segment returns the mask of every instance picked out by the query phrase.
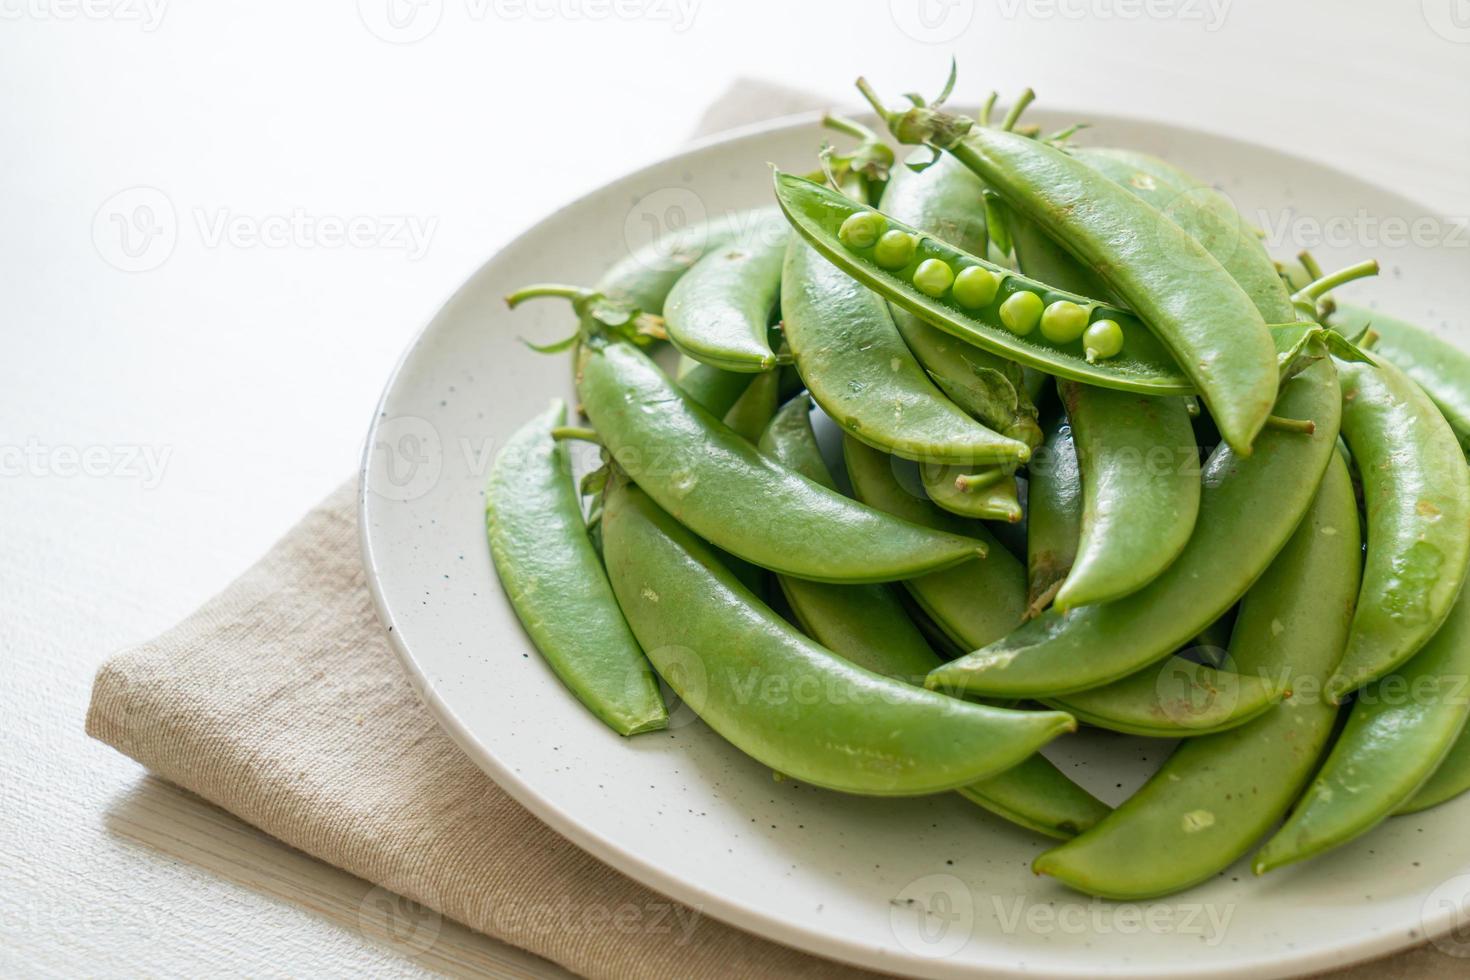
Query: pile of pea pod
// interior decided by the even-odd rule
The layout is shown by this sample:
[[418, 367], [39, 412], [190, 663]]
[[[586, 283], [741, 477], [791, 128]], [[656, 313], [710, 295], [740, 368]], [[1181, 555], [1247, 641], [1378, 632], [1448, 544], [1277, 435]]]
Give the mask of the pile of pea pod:
[[[728, 215], [624, 258], [592, 286], [530, 285], [507, 300], [565, 299], [577, 318], [573, 335], [536, 350], [572, 356], [579, 406], [554, 400], [502, 447], [487, 488], [487, 527], [497, 575], [528, 634], [572, 695], [625, 737], [666, 728], [670, 691], [724, 739], [780, 776], [855, 795], [915, 795], [951, 792], [1055, 842], [1036, 856], [1035, 870], [1097, 897], [1141, 900], [1209, 880], [1251, 850], [1257, 874], [1333, 850], [1390, 817], [1439, 805], [1470, 788], [1470, 592], [1461, 595], [1470, 553], [1470, 357], [1422, 328], [1336, 299], [1336, 291], [1377, 270], [1371, 261], [1326, 274], [1308, 254], [1277, 263], [1223, 194], [1165, 161], [1130, 149], [1090, 147], [1021, 123], [1029, 92], [993, 121], [994, 97], [973, 117], [946, 109], [942, 97], [892, 111], [860, 80], [889, 137], [836, 116], [810, 175], [774, 174], [774, 206]], [[1102, 803], [1039, 751], [1079, 726], [1178, 741], [1158, 771], [1116, 809]], [[574, 475], [570, 440], [599, 446], [601, 466]], [[902, 163], [885, 139], [914, 146]]]

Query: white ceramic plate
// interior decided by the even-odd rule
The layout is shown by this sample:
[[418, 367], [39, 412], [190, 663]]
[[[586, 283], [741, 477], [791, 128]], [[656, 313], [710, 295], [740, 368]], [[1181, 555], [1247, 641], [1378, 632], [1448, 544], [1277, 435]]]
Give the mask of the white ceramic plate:
[[[360, 520], [365, 562], [378, 610], [414, 682], [443, 726], [485, 771], [541, 818], [594, 855], [652, 887], [722, 920], [814, 953], [893, 972], [940, 977], [987, 975], [1278, 976], [1331, 967], [1409, 946], [1447, 930], [1470, 911], [1470, 799], [1389, 823], [1329, 858], [1255, 879], [1244, 865], [1171, 900], [1137, 904], [1091, 901], [1029, 871], [1029, 862], [1047, 844], [951, 795], [910, 800], [862, 799], [782, 782], [681, 711], [672, 730], [623, 740], [603, 727], [566, 692], [529, 643], [496, 582], [483, 533], [482, 487], [495, 450], [552, 395], [572, 396], [567, 359], [535, 356], [516, 338], [558, 339], [573, 326], [567, 307], [544, 301], [510, 314], [500, 299], [512, 288], [543, 279], [589, 284], [614, 260], [670, 226], [769, 201], [769, 162], [804, 172], [822, 138], [811, 117], [731, 133], [625, 177], [565, 207], [503, 248], [453, 296], [410, 348], [387, 385], [365, 451]], [[1097, 119], [1090, 138], [1153, 151], [1221, 184], [1281, 256], [1309, 244], [1328, 268], [1373, 254], [1384, 264], [1384, 276], [1352, 293], [1463, 340], [1467, 337], [1464, 233], [1402, 196], [1279, 151], [1197, 132], [1123, 119]], [[1116, 804], [1166, 755], [1168, 744], [1119, 737], [1072, 737], [1049, 754], [1100, 797]], [[1034, 120], [1059, 127], [1072, 117], [1038, 112]]]

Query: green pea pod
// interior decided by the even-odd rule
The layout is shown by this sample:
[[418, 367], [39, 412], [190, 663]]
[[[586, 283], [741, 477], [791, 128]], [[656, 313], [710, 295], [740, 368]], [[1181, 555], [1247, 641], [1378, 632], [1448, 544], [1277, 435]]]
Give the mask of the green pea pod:
[[681, 354], [676, 384], [693, 400], [714, 414], [723, 417], [735, 404], [754, 377], [748, 373], [732, 372], [706, 365]]
[[[896, 325], [912, 352], [941, 390], [963, 409], [996, 431], [1027, 443], [1033, 450], [1041, 443], [1035, 408], [1024, 387], [1022, 369], [1015, 362], [961, 342], [896, 305], [892, 311]], [[920, 173], [906, 167], [893, 170], [879, 205], [886, 213], [961, 250], [983, 254], [988, 242], [982, 184], [973, 174], [946, 155]]]
[[[1279, 697], [1273, 688], [1252, 678], [1233, 678], [1174, 659], [1162, 673], [1155, 672], [1144, 679], [1128, 678], [1090, 692], [1079, 708], [1094, 725], [1114, 730], [1165, 737], [1185, 737], [1243, 722]], [[986, 560], [907, 582], [918, 604], [945, 632], [961, 644], [973, 648], [997, 640], [1020, 623], [1026, 607], [1026, 573], [1018, 559], [999, 547], [992, 549]], [[845, 443], [846, 465], [857, 496], [866, 503], [932, 528], [963, 532], [968, 524], [912, 494], [899, 481], [890, 460], [849, 439]]]
[[[886, 676], [916, 684], [938, 662], [933, 652], [905, 612], [896, 594], [885, 584], [842, 585], [778, 576], [778, 581], [796, 619], [806, 634], [839, 656]], [[784, 404], [760, 438], [759, 449], [780, 464], [829, 489], [836, 489], [819, 449], [810, 422], [810, 399], [801, 395]]]
[[[839, 586], [781, 577], [782, 587], [805, 633], [837, 655], [885, 676], [917, 684], [939, 661], [889, 588], [883, 585]], [[1013, 768], [958, 792], [977, 804], [1017, 824], [1046, 835], [1066, 839], [1097, 823], [1110, 809], [1069, 779], [1041, 755], [1033, 755]], [[801, 396], [783, 407], [761, 438], [761, 449], [789, 467], [824, 485], [833, 485], [811, 429], [808, 400]]]
[[856, 498], [865, 504], [900, 519], [948, 534], [972, 536], [987, 543], [987, 559], [907, 580], [905, 584], [919, 607], [956, 643], [966, 648], [1003, 637], [1020, 623], [1025, 610], [1025, 572], [1019, 561], [1003, 549], [983, 525], [943, 511], [926, 498], [920, 485], [905, 486], [895, 473], [895, 460], [849, 437], [844, 438], [844, 461]]
[[[1470, 674], [1470, 592], [1461, 596], [1438, 633], [1409, 661], [1362, 690], [1352, 706], [1346, 725], [1324, 764], [1287, 822], [1256, 856], [1253, 867], [1258, 874], [1330, 850], [1366, 833], [1408, 800], [1431, 778], [1465, 727], [1470, 701], [1466, 696], [1466, 681]], [[1369, 541], [1373, 536], [1370, 511]]]
[[1110, 289], [1093, 270], [1081, 264], [1053, 240], [1033, 221], [1019, 214], [1011, 214], [1010, 219], [1014, 242], [1017, 266], [1024, 274], [1057, 288], [1106, 302], [1115, 302]]
[[561, 680], [599, 719], [623, 736], [667, 727], [667, 714], [648, 662], [619, 610], [584, 523], [566, 446], [552, 439], [551, 430], [566, 422], [566, 405], [558, 400], [513, 435], [496, 458], [486, 491], [486, 522], [492, 557], [503, 588], [532, 641]]
[[928, 679], [929, 686], [958, 689], [993, 697], [1053, 697], [1106, 684], [1136, 672], [1181, 647], [1240, 598], [1281, 549], [1311, 503], [1336, 443], [1342, 405], [1331, 359], [1322, 358], [1286, 384], [1277, 411], [1285, 417], [1314, 421], [1313, 433], [1269, 429], [1262, 433], [1252, 456], [1244, 457], [1225, 446], [1218, 447], [1203, 469], [1200, 510], [1194, 533], [1180, 557], [1161, 575], [1139, 591], [1110, 603], [1076, 608], [1064, 613], [1050, 609], [1001, 640], [938, 668]]
[[[1165, 348], [1132, 313], [1048, 286], [954, 247], [888, 215], [881, 215], [886, 229], [912, 235], [917, 243], [912, 257], [902, 267], [886, 268], [877, 262], [875, 247], [848, 247], [839, 236], [842, 223], [857, 212], [871, 210], [804, 178], [777, 172], [776, 197], [792, 227], [819, 253], [854, 279], [937, 328], [995, 354], [1055, 375], [1103, 386], [1156, 394], [1187, 394], [1195, 389]], [[1120, 325], [1124, 339], [1120, 354], [1090, 363], [1082, 341], [1055, 343], [1038, 330], [1018, 334], [1006, 326], [1000, 308], [1017, 293], [1031, 293], [1045, 305], [1060, 299], [1074, 302], [1088, 310], [1090, 322], [1109, 320]], [[920, 264], [931, 259], [942, 261], [958, 274], [974, 266], [985, 270], [999, 281], [994, 295], [980, 305], [965, 307], [951, 290], [937, 297], [918, 288], [912, 280]]]
[[1395, 815], [1405, 815], [1425, 810], [1455, 798], [1470, 790], [1470, 725], [1466, 726], [1430, 778], [1404, 803], [1395, 810]]
[[777, 409], [778, 403], [779, 372], [774, 369], [756, 375], [724, 416], [724, 424], [751, 443], [757, 442]]
[[1049, 414], [1044, 428], [1046, 441], [1028, 466], [1027, 520], [1028, 612], [1033, 618], [1049, 605], [1074, 563], [1081, 534], [1082, 502], [1082, 484], [1071, 427], [1061, 410]]
[[633, 251], [612, 265], [597, 282], [595, 289], [609, 298], [654, 315], [660, 314], [669, 293], [680, 278], [705, 254], [728, 243], [742, 227], [748, 227], [755, 215], [770, 209], [730, 214], [664, 235]]
[[1452, 429], [1420, 387], [1385, 359], [1377, 365], [1341, 364], [1343, 407], [1342, 433], [1357, 463], [1365, 498], [1368, 528], [1364, 582], [1346, 655], [1328, 686], [1329, 697], [1339, 702], [1350, 692], [1406, 662], [1440, 627], [1460, 593], [1470, 556], [1470, 471]]
[[1423, 329], [1379, 312], [1339, 303], [1328, 323], [1351, 338], [1369, 327], [1379, 335], [1374, 347], [1413, 379], [1437, 405], [1446, 420], [1455, 431], [1463, 450], [1470, 454], [1470, 355]]
[[1216, 669], [1175, 656], [1114, 683], [1042, 702], [1072, 713], [1081, 722], [1119, 732], [1150, 737], [1171, 738], [1204, 736], [1238, 727], [1261, 715], [1281, 700], [1285, 691], [1272, 679]]
[[844, 661], [803, 636], [752, 595], [717, 560], [704, 544], [636, 487], [620, 479], [610, 484], [603, 523], [609, 577], [629, 623], [661, 676], [707, 724], [737, 748], [780, 773], [828, 789], [874, 795], [919, 795], [957, 788], [1004, 771], [1076, 724], [1065, 713], [998, 709], [961, 701], [894, 681]]
[[1128, 305], [1169, 350], [1209, 408], [1222, 436], [1238, 453], [1247, 454], [1269, 416], [1277, 394], [1274, 346], [1266, 323], [1248, 295], [1201, 244], [1149, 204], [1047, 143], [987, 127], [978, 127], [945, 147], [1005, 199], [1011, 208], [1029, 218], [1087, 267], [1094, 269], [1122, 302]]
[[1288, 292], [1262, 242], [1224, 194], [1165, 161], [1151, 155], [1123, 149], [1085, 147], [1071, 149], [1071, 155], [1157, 209], [1200, 243], [1250, 298], [1266, 323], [1273, 324], [1295, 320], [1296, 314]]
[[1054, 605], [1060, 612], [1078, 606], [1107, 602], [1135, 592], [1162, 573], [1179, 556], [1191, 536], [1200, 507], [1199, 457], [1192, 424], [1182, 398], [1150, 398], [1062, 381], [1057, 387], [1071, 424], [1083, 487], [1081, 531], [1075, 562], [1057, 594]]
[[793, 235], [782, 276], [782, 308], [785, 336], [802, 377], [816, 402], [846, 431], [877, 448], [910, 459], [959, 462], [969, 465], [1003, 462], [1019, 463], [1029, 458], [1030, 448], [1024, 443], [999, 434], [972, 419], [936, 387], [900, 336], [886, 302], [831, 264]]
[[775, 463], [679, 391], [647, 356], [630, 345], [596, 338], [583, 345], [578, 390], [585, 410], [612, 456], [658, 503], [705, 540], [748, 561], [777, 572], [820, 581], [847, 582], [892, 581], [955, 565], [985, 554], [984, 542], [921, 528], [864, 507]]
[[788, 237], [779, 216], [767, 211], [750, 212], [751, 221], [736, 237], [705, 254], [674, 286], [664, 303], [664, 319], [670, 341], [683, 353], [703, 363], [735, 372], [761, 372], [776, 367], [776, 358], [768, 343], [767, 330], [779, 298], [782, 262]]
[[1014, 471], [1012, 467], [992, 467], [978, 473], [974, 467], [937, 464], [921, 464], [920, 475], [925, 491], [933, 502], [943, 509], [965, 517], [1016, 523], [1022, 520], [1024, 513], [1019, 501]]
[[1139, 791], [1090, 832], [1039, 856], [1033, 868], [1087, 894], [1125, 901], [1148, 899], [1176, 892], [1213, 877], [1247, 852], [1286, 812], [1311, 776], [1332, 733], [1337, 710], [1320, 696], [1320, 687], [1342, 654], [1359, 581], [1360, 532], [1356, 503], [1345, 463], [1332, 460], [1311, 511], [1278, 557], [1245, 598], [1230, 649], [1236, 668], [1246, 674], [1289, 681], [1293, 695], [1254, 721], [1227, 732], [1183, 741]]

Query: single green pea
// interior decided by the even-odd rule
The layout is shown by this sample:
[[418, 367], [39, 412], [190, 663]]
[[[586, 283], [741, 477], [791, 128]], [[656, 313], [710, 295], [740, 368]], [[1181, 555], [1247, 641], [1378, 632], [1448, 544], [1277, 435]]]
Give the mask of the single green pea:
[[993, 301], [998, 291], [1001, 280], [995, 273], [981, 266], [970, 266], [960, 271], [953, 282], [953, 294], [956, 301], [964, 307], [973, 309], [985, 306]]
[[1089, 363], [1102, 359], [1114, 357], [1122, 351], [1124, 341], [1123, 330], [1115, 320], [1104, 319], [1096, 321], [1087, 327], [1083, 335], [1083, 339], [1086, 357]]
[[1000, 308], [1000, 318], [1006, 329], [1019, 336], [1028, 335], [1035, 329], [1042, 315], [1044, 304], [1040, 297], [1033, 293], [1023, 290], [1015, 293], [1003, 302]]
[[886, 221], [882, 215], [872, 211], [861, 211], [851, 214], [840, 226], [838, 235], [841, 242], [849, 248], [860, 249], [872, 247], [879, 239], [886, 227]]
[[882, 234], [875, 246], [874, 258], [878, 265], [886, 269], [898, 269], [907, 265], [913, 258], [917, 244], [915, 236], [895, 228]]
[[1076, 303], [1065, 300], [1059, 300], [1048, 305], [1042, 315], [1040, 322], [1041, 333], [1047, 340], [1060, 344], [1071, 343], [1079, 339], [1087, 328], [1089, 314], [1086, 308]]
[[946, 292], [954, 281], [954, 274], [949, 265], [942, 260], [931, 258], [920, 263], [913, 276], [913, 283], [920, 290], [929, 296], [940, 297]]

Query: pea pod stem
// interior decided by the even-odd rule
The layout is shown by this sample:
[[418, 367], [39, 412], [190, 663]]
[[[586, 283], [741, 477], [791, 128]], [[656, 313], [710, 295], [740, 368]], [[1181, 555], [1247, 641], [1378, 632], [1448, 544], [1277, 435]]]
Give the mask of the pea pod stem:
[[1311, 420], [1300, 420], [1286, 418], [1272, 414], [1267, 420], [1266, 427], [1277, 431], [1294, 432], [1310, 435], [1316, 431], [1315, 423]]
[[1343, 268], [1333, 273], [1316, 278], [1294, 294], [1292, 298], [1294, 303], [1314, 303], [1326, 293], [1338, 287], [1360, 279], [1375, 276], [1381, 271], [1377, 260], [1369, 259]]
[[557, 441], [573, 440], [586, 442], [601, 445], [601, 440], [596, 431], [589, 427], [569, 426], [558, 426], [551, 429], [550, 434], [553, 439]]
[[1022, 115], [1035, 99], [1037, 94], [1028, 86], [1018, 97], [1016, 101], [1010, 108], [1001, 123], [1000, 129], [1008, 132], [1014, 130]]

